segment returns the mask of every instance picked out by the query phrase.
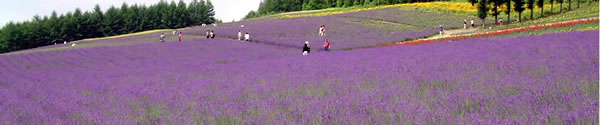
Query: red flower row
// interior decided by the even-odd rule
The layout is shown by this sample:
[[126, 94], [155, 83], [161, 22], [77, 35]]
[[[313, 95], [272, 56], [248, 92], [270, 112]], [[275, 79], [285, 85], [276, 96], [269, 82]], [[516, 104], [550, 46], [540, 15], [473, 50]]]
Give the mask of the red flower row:
[[483, 37], [498, 35], [527, 31], [531, 31], [550, 28], [562, 27], [579, 24], [583, 24], [597, 22], [599, 21], [599, 18], [592, 18], [590, 19], [586, 19], [567, 21], [557, 23], [549, 24], [545, 24], [529, 26], [516, 28], [500, 30], [491, 32], [480, 33], [461, 35], [454, 36], [435, 39], [425, 39], [402, 42], [399, 42], [382, 45], [384, 46], [405, 45], [415, 45], [436, 42], [442, 42], [452, 40], [458, 40], [470, 38]]

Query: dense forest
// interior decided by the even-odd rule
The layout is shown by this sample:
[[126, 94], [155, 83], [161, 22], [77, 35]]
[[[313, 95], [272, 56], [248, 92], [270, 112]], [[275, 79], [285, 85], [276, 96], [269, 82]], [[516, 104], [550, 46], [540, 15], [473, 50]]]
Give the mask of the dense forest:
[[74, 11], [59, 15], [55, 11], [49, 16], [34, 16], [32, 20], [21, 22], [10, 22], [0, 29], [0, 53], [15, 51], [60, 43], [64, 41], [73, 41], [88, 38], [111, 36], [136, 32], [155, 29], [176, 28], [204, 24], [209, 24], [217, 21], [214, 17], [215, 13], [214, 8], [210, 0], [194, 0], [187, 5], [181, 0], [177, 4], [174, 0], [169, 3], [161, 0], [159, 3], [148, 6], [142, 5], [130, 5], [123, 3], [120, 8], [112, 6], [103, 13], [99, 5], [96, 5], [93, 11], [89, 11], [83, 12], [79, 9], [75, 9]]
[[329, 8], [334, 7], [342, 7], [365, 6], [372, 6], [393, 4], [404, 3], [420, 2], [441, 1], [439, 0], [264, 0], [260, 3], [258, 11], [250, 11], [245, 17], [245, 19], [274, 14], [279, 13], [295, 11], [308, 10], [312, 10]]

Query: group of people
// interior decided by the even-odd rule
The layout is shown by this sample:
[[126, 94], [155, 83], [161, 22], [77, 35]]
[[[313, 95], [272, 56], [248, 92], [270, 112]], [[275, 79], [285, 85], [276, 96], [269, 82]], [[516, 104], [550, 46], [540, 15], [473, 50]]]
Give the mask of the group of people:
[[[467, 29], [467, 20], [465, 20], [467, 19], [463, 20], [463, 25], [464, 29]], [[474, 20], [472, 19], [470, 20], [471, 28], [474, 28], [475, 27]]]
[[208, 30], [207, 29], [206, 35], [206, 39], [214, 39], [215, 37], [214, 31]]
[[[302, 51], [302, 55], [305, 56], [309, 54], [311, 50], [309, 41], [305, 41]], [[331, 42], [327, 39], [326, 39], [323, 46], [323, 50], [325, 51], [329, 51], [331, 46]], [[324, 37], [325, 35], [325, 25], [321, 25], [319, 29], [319, 36]]]
[[[245, 35], [244, 35], [242, 40], [242, 33], [240, 29], [237, 34], [237, 36], [238, 40], [243, 41], [241, 40], [246, 41], [250, 41], [250, 34], [247, 32], [245, 32]], [[243, 25], [242, 26], [243, 28]]]
[[[250, 35], [247, 31], [242, 37], [242, 33], [240, 29], [237, 34], [237, 36], [238, 40], [243, 41], [250, 41]], [[306, 56], [307, 55], [309, 54], [311, 50], [309, 41], [305, 41], [302, 51], [302, 55]], [[329, 51], [331, 46], [331, 42], [327, 39], [326, 39], [323, 46], [323, 50], [325, 51]], [[206, 34], [206, 38], [209, 39], [214, 39], [215, 37], [215, 35], [214, 31], [210, 30], [207, 30]], [[319, 36], [324, 37], [325, 35], [325, 25], [321, 25], [319, 29]], [[178, 33], [180, 43], [183, 38], [183, 33], [175, 30], [174, 32], [173, 30], [173, 35], [175, 35]], [[161, 42], [165, 42], [166, 35], [163, 33], [160, 35], [160, 40]], [[241, 27], [243, 28], [243, 24]]]
[[[445, 35], [444, 28], [441, 24], [440, 27], [439, 27], [440, 29], [440, 33], [439, 31], [440, 36], [442, 36], [443, 38], [444, 33]], [[467, 29], [467, 20], [465, 20], [467, 19], [463, 20], [463, 29]], [[470, 20], [471, 28], [474, 28], [475, 26], [474, 20], [472, 19]]]
[[321, 25], [319, 29], [319, 35], [321, 36], [325, 36], [325, 25]]
[[[309, 54], [311, 50], [309, 41], [305, 41], [302, 51], [302, 55], [305, 56]], [[330, 50], [330, 46], [331, 44], [329, 40], [327, 38], [326, 41], [325, 41], [323, 46], [324, 50], [324, 51], [328, 51]]]
[[[178, 32], [178, 38], [179, 42], [181, 42], [183, 38], [183, 33], [182, 32]], [[165, 39], [166, 37], [164, 33], [161, 33], [160, 38], [160, 42], [165, 42]], [[176, 35], [177, 33], [177, 32], [175, 29], [173, 32], [173, 35]]]

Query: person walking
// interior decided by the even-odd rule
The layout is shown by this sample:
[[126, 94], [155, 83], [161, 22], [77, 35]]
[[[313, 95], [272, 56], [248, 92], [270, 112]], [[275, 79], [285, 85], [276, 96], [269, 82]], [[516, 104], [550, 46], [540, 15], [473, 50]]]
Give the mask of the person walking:
[[474, 20], [472, 18], [470, 22], [471, 22], [471, 28], [474, 28], [475, 27]]
[[239, 41], [240, 40], [241, 40], [242, 35], [241, 31], [238, 31], [237, 36]]
[[210, 37], [210, 30], [207, 30], [206, 33], [206, 39], [209, 39]]
[[322, 36], [325, 36], [326, 34], [326, 27], [327, 26], [323, 25], [322, 34], [323, 32]]
[[443, 37], [444, 31], [444, 29], [442, 25], [440, 25], [440, 37]]
[[183, 33], [181, 32], [179, 32], [179, 41], [180, 43], [183, 38]]
[[465, 20], [467, 19], [463, 20], [463, 24], [464, 28], [462, 29], [466, 29], [467, 27], [467, 20]]
[[324, 49], [325, 51], [329, 51], [330, 47], [330, 41], [327, 39], [324, 44]]
[[214, 39], [215, 37], [214, 31], [211, 31], [210, 34], [211, 39]]
[[250, 35], [247, 31], [244, 36], [245, 41], [249, 41], [250, 39]]
[[323, 30], [324, 32], [324, 26], [322, 26], [324, 25], [320, 26], [319, 31], [319, 36], [323, 36], [324, 34]]
[[307, 42], [306, 40], [302, 51], [302, 55], [305, 56], [309, 54], [310, 52], [310, 48], [308, 40]]
[[160, 42], [164, 42], [165, 36], [165, 34], [163, 32], [160, 36]]

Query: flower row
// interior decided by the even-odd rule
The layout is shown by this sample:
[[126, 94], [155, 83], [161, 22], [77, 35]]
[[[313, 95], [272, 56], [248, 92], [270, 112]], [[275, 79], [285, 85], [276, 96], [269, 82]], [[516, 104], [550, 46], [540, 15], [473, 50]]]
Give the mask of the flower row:
[[453, 36], [449, 37], [445, 37], [437, 39], [425, 39], [417, 40], [402, 42], [392, 43], [384, 45], [385, 46], [400, 45], [415, 45], [427, 43], [438, 42], [442, 42], [452, 40], [458, 40], [470, 38], [483, 37], [498, 35], [513, 33], [519, 32], [530, 31], [538, 30], [542, 29], [553, 28], [569, 26], [579, 24], [584, 24], [598, 22], [600, 18], [592, 18], [590, 19], [586, 19], [567, 21], [557, 23], [549, 24], [534, 25], [532, 26], [523, 27], [508, 29], [501, 30], [489, 32], [470, 34]]

